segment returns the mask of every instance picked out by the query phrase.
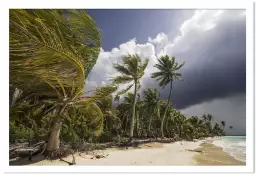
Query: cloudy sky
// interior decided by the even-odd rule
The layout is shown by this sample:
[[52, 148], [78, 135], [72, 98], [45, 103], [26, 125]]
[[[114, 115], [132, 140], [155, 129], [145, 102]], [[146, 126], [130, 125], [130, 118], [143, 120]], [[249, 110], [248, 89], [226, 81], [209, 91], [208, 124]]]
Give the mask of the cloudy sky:
[[[151, 73], [157, 70], [152, 66], [157, 63], [157, 58], [163, 55], [175, 56], [179, 63], [186, 61], [185, 65], [181, 70], [183, 82], [174, 82], [172, 102], [174, 106], [187, 116], [196, 115], [201, 115], [205, 113], [211, 113], [216, 121], [226, 120], [227, 126], [233, 125], [233, 130], [227, 132], [231, 134], [245, 135], [246, 119], [246, 24], [245, 11], [241, 10], [88, 10], [89, 15], [93, 17], [101, 31], [102, 35], [102, 49], [96, 64], [89, 76], [86, 83], [86, 91], [109, 82], [109, 78], [119, 75], [112, 67], [112, 63], [120, 63], [123, 55], [137, 53], [144, 60], [149, 57], [149, 64], [141, 81], [142, 87], [140, 91], [150, 87], [158, 88], [161, 93], [161, 99], [167, 98], [169, 91], [169, 85], [164, 89], [160, 88], [155, 80], [150, 78]], [[124, 89], [125, 85], [120, 87]]]

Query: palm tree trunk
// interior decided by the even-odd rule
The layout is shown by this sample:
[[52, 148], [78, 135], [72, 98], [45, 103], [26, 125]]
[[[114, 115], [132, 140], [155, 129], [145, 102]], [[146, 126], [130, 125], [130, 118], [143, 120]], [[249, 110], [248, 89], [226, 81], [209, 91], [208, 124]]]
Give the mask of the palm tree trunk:
[[179, 133], [180, 139], [182, 134], [181, 124], [179, 127]]
[[167, 105], [165, 109], [163, 117], [161, 123], [161, 133], [163, 139], [164, 137], [164, 130], [163, 132], [165, 117], [166, 119], [166, 115], [169, 105], [170, 100], [171, 102], [172, 88], [172, 80], [170, 86], [170, 91], [168, 99]]
[[126, 134], [127, 133], [127, 129], [128, 131], [127, 126], [129, 121], [128, 117], [126, 117], [125, 130]]
[[[150, 133], [151, 127], [153, 115], [154, 114], [150, 115], [149, 120], [148, 129], [147, 127], [148, 136]], [[154, 113], [154, 112], [153, 111], [153, 113]]]
[[50, 134], [48, 140], [47, 147], [47, 151], [50, 152], [54, 151], [58, 149], [60, 144], [60, 138], [59, 140], [60, 133], [62, 122], [61, 116], [65, 109], [67, 105], [66, 103], [60, 110], [59, 114], [57, 116], [54, 120], [51, 127]]
[[141, 136], [140, 135], [139, 126], [139, 118], [137, 110], [136, 112], [136, 125], [137, 137]]
[[137, 88], [137, 80], [133, 81], [135, 82], [134, 94], [133, 101], [132, 116], [130, 126], [130, 135], [129, 142], [132, 141], [134, 128], [134, 124], [135, 114], [136, 102]]
[[167, 137], [169, 137], [170, 133], [169, 135], [168, 122], [169, 120], [167, 118], [166, 125], [165, 127], [167, 128], [165, 128], [167, 133]]

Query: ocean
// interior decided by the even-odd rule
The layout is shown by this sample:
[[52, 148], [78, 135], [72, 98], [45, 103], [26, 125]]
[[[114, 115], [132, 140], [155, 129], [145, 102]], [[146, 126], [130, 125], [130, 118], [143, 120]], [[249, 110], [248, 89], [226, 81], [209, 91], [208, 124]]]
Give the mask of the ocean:
[[246, 162], [246, 136], [224, 136], [219, 138], [218, 138], [215, 140], [214, 138], [213, 144], [219, 147], [222, 147], [224, 151], [228, 153], [233, 157], [238, 160], [243, 161], [241, 162]]

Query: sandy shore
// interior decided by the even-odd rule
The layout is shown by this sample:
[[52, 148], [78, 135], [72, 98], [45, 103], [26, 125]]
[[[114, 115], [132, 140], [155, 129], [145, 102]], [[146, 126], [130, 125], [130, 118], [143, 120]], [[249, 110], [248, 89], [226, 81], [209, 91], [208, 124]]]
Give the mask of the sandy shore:
[[[182, 141], [167, 144], [155, 143], [142, 144], [137, 148], [125, 148], [121, 149], [117, 148], [111, 148], [104, 150], [98, 150], [88, 153], [76, 153], [75, 156], [76, 161], [76, 165], [118, 165], [164, 165], [168, 166], [173, 165], [235, 165], [244, 165], [246, 164], [235, 159], [226, 153], [222, 151], [222, 149], [211, 144], [211, 139], [206, 140], [198, 140], [194, 142]], [[42, 160], [42, 157], [38, 156], [39, 157], [33, 157], [33, 162], [29, 162], [25, 159], [10, 163], [10, 165], [51, 165], [55, 166], [58, 165], [62, 166], [64, 165], [68, 165], [67, 163], [59, 160], [52, 161], [46, 160]], [[72, 163], [72, 156], [69, 156], [63, 159]], [[94, 156], [97, 155], [102, 155], [105, 157], [99, 159]], [[190, 150], [197, 150], [200, 152], [188, 151]]]
[[246, 163], [238, 160], [233, 157], [227, 153], [223, 151], [223, 149], [214, 145], [213, 145], [211, 140], [210, 140], [201, 144], [199, 148], [196, 149], [204, 152], [202, 153], [204, 154], [198, 154], [194, 157], [198, 164], [199, 165], [219, 165], [217, 166], [224, 165], [237, 165], [235, 166], [242, 165], [246, 165]]
[[[141, 145], [137, 148], [133, 148], [123, 149], [114, 148], [103, 150], [97, 150], [92, 153], [100, 155], [104, 155], [107, 157], [98, 159], [94, 158], [93, 154], [91, 153], [88, 154], [84, 153], [79, 154], [75, 154], [76, 161], [76, 165], [196, 165], [197, 163], [193, 157], [199, 153], [195, 152], [187, 151], [187, 149], [194, 149], [198, 148], [201, 143], [203, 143], [203, 140], [192, 142], [182, 141], [168, 144], [152, 143], [145, 144]], [[35, 157], [32, 163], [25, 159], [11, 164], [16, 165], [55, 165], [53, 166], [60, 165], [69, 165], [63, 161], [55, 160], [56, 161], [43, 160], [39, 161], [41, 157]], [[68, 156], [67, 158], [64, 158], [64, 160], [72, 162], [72, 156]]]

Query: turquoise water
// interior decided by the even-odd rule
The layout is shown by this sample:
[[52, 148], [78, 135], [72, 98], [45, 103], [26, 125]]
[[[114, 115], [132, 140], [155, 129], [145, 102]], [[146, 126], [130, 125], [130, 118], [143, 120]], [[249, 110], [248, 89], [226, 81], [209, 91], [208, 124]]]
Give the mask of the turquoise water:
[[223, 152], [224, 151], [230, 154], [230, 155], [238, 160], [245, 162], [246, 162], [246, 136], [224, 136], [222, 137], [217, 139], [213, 141], [214, 146], [215, 145], [223, 148]]

